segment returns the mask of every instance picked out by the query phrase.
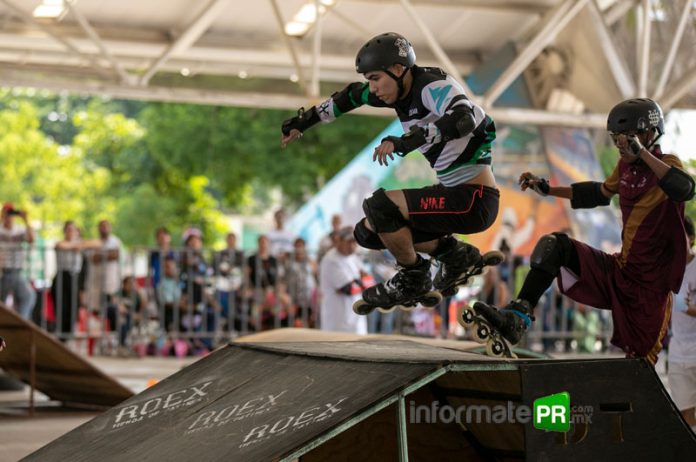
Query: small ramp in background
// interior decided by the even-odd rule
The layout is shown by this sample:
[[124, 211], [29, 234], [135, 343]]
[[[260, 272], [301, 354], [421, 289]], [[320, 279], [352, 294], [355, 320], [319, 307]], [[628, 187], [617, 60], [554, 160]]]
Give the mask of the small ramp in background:
[[133, 396], [133, 392], [98, 369], [88, 361], [72, 351], [52, 336], [31, 322], [25, 320], [0, 303], [0, 334], [7, 341], [7, 348], [0, 355], [0, 367], [9, 375], [17, 378], [43, 393], [53, 400], [60, 401], [67, 405], [109, 408]]
[[[372, 339], [353, 341], [329, 341], [315, 337], [312, 341], [297, 341], [297, 335], [282, 331], [265, 335], [259, 343], [233, 343], [222, 348], [43, 447], [23, 460], [114, 461], [118, 460], [165, 461], [372, 460], [566, 460], [687, 460], [696, 453], [696, 439], [680, 416], [651, 366], [640, 360], [618, 359], [570, 361], [524, 359], [504, 360], [413, 341]], [[569, 392], [574, 410], [584, 413], [583, 421], [575, 420], [568, 433], [538, 431], [519, 409], [531, 406], [536, 398], [564, 391]], [[476, 409], [469, 419], [463, 412], [460, 424], [445, 409]], [[498, 409], [487, 417], [485, 409]], [[272, 342], [273, 336], [285, 341]]]

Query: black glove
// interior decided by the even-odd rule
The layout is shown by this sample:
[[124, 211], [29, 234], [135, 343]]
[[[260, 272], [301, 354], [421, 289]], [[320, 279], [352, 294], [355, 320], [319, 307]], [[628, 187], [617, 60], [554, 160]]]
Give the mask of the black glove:
[[388, 136], [382, 139], [381, 142], [388, 141], [392, 142], [394, 145], [394, 153], [402, 157], [427, 143], [425, 130], [419, 126], [411, 130], [407, 133], [400, 137], [392, 136]]
[[627, 137], [628, 143], [628, 151], [633, 155], [636, 157], [639, 157], [641, 151], [644, 147], [638, 139], [636, 135], [632, 135]]
[[[534, 175], [529, 176], [531, 177], [523, 179], [523, 183], [528, 186], [537, 193], [542, 196], [547, 196], [550, 190], [550, 186], [547, 180], [543, 178], [540, 178]], [[533, 185], [530, 185], [531, 181], [537, 182]]]
[[299, 108], [297, 115], [282, 122], [282, 132], [285, 136], [289, 135], [291, 130], [296, 129], [302, 133], [306, 130], [320, 121], [319, 117], [314, 106], [305, 112], [304, 108]]

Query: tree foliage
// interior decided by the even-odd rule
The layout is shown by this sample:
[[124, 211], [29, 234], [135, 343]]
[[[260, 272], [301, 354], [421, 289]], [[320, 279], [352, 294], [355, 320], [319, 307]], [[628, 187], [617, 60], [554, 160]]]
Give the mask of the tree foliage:
[[290, 111], [233, 108], [178, 104], [127, 102], [28, 91], [0, 90], [0, 160], [3, 166], [3, 181], [0, 185], [0, 201], [12, 201], [29, 210], [32, 220], [40, 222], [47, 235], [57, 237], [63, 221], [73, 219], [81, 226], [86, 236], [95, 236], [97, 222], [105, 217], [113, 222], [115, 232], [129, 245], [152, 245], [155, 228], [166, 224], [176, 235], [189, 225], [201, 226], [208, 240], [218, 238], [227, 231], [224, 213], [260, 210], [270, 190], [280, 190], [286, 205], [298, 206], [335, 174], [389, 123], [389, 119], [347, 116], [335, 123], [310, 130], [302, 139], [284, 150], [280, 150], [280, 128], [282, 120], [293, 115]]

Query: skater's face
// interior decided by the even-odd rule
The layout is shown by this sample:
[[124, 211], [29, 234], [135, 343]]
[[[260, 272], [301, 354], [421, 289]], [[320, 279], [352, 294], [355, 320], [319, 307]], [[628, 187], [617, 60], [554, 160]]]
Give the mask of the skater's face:
[[613, 133], [611, 135], [613, 141], [619, 152], [621, 160], [627, 163], [632, 163], [637, 161], [639, 157], [632, 154], [629, 145], [629, 137], [636, 136], [643, 146], [647, 146], [653, 138], [653, 131], [643, 131], [641, 132]]
[[[397, 101], [399, 90], [397, 82], [385, 72], [380, 70], [381, 71], [371, 71], [364, 74], [366, 79], [368, 80], [370, 92], [387, 104], [393, 104]], [[397, 64], [389, 68], [390, 72], [399, 77], [406, 69], [401, 65]]]

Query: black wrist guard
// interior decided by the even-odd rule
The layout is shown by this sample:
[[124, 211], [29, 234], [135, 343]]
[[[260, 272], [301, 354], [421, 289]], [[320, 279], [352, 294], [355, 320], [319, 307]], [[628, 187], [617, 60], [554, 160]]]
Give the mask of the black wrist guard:
[[672, 201], [683, 202], [690, 200], [694, 197], [694, 180], [689, 174], [678, 168], [673, 166], [668, 171], [660, 180], [658, 184]]
[[426, 143], [425, 132], [420, 126], [412, 129], [407, 133], [400, 137], [390, 136], [384, 138], [380, 141], [389, 141], [393, 143], [395, 148], [394, 152], [401, 156], [404, 156], [410, 152], [415, 150]]
[[584, 208], [593, 208], [599, 206], [605, 206], [610, 203], [610, 199], [601, 192], [601, 187], [602, 183], [598, 182], [589, 181], [585, 182], [580, 182], [571, 184], [572, 192], [571, 206], [573, 209]]
[[312, 126], [320, 122], [320, 119], [316, 110], [316, 107], [312, 106], [309, 110], [305, 111], [303, 107], [298, 110], [297, 116], [285, 120], [282, 124], [282, 131], [283, 135], [289, 135], [291, 130], [296, 129], [303, 133], [306, 130]]

